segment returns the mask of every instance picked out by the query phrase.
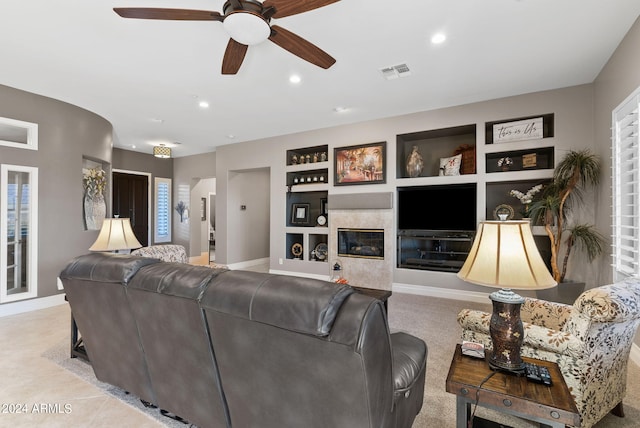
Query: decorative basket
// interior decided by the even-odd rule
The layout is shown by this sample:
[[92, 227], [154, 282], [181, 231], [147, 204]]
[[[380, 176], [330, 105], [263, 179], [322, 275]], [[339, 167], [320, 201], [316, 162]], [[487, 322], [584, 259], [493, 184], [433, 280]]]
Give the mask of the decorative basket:
[[464, 144], [455, 149], [454, 155], [462, 154], [462, 158], [461, 162], [460, 171], [461, 174], [476, 174], [476, 149], [475, 145]]

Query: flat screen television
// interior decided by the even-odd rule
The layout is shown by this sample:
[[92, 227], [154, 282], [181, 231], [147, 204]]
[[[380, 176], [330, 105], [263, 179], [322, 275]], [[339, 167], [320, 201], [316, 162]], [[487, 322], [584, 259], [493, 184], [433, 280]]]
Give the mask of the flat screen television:
[[454, 230], [475, 231], [477, 226], [476, 215], [476, 183], [463, 184], [439, 185], [427, 186], [405, 187], [398, 188], [398, 230]]

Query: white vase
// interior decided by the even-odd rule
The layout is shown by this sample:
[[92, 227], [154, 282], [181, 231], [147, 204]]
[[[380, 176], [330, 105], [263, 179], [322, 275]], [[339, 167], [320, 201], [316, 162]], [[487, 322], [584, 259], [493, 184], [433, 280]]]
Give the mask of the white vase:
[[106, 203], [102, 194], [90, 195], [85, 193], [84, 202], [84, 214], [86, 230], [100, 230], [104, 221], [106, 214]]

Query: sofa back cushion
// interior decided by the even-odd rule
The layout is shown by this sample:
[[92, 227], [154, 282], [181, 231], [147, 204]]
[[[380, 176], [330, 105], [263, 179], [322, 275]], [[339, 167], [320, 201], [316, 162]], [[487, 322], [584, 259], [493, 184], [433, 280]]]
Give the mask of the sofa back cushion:
[[202, 305], [212, 310], [302, 333], [320, 336], [328, 335], [343, 301], [355, 291], [347, 285], [305, 278], [244, 271], [229, 271], [215, 280], [202, 298]]
[[151, 381], [159, 407], [184, 418], [199, 427], [216, 427], [223, 428], [228, 426], [228, 414], [226, 404], [219, 380], [216, 359], [210, 344], [209, 335], [199, 304], [201, 296], [211, 280], [226, 270], [178, 263], [159, 263], [141, 269], [130, 282], [126, 290], [131, 306], [139, 327], [141, 341], [147, 357]]
[[132, 277], [137, 273], [139, 269], [145, 266], [158, 263], [160, 261], [152, 258], [132, 257], [125, 255], [110, 253], [104, 253], [98, 252], [80, 256], [72, 260], [63, 270], [60, 275], [61, 280], [68, 278], [80, 279], [99, 282], [127, 284]]
[[96, 253], [82, 256], [75, 259], [64, 269], [60, 275], [73, 315], [83, 339], [91, 365], [98, 380], [106, 382], [130, 392], [147, 401], [155, 403], [156, 399], [151, 384], [144, 352], [139, 340], [137, 324], [129, 305], [124, 286], [143, 266], [158, 263], [158, 260], [137, 258], [123, 255]]
[[371, 297], [354, 292], [347, 286], [309, 279], [238, 271], [229, 271], [216, 277], [205, 291], [201, 302], [215, 352], [232, 426], [259, 426], [263, 428], [300, 427], [314, 428], [337, 427], [391, 427], [393, 390], [391, 349], [386, 317], [382, 304]]

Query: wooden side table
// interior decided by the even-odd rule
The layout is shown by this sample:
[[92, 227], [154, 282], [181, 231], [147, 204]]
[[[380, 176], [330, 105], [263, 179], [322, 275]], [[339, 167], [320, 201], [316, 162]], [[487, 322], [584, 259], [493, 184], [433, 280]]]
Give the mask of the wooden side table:
[[578, 411], [572, 396], [556, 363], [523, 357], [524, 361], [547, 367], [552, 378], [552, 386], [547, 386], [528, 381], [525, 377], [501, 372], [497, 372], [482, 384], [482, 383], [492, 372], [486, 360], [464, 356], [461, 352], [461, 345], [457, 344], [446, 381], [446, 391], [456, 395], [456, 428], [466, 428], [471, 414], [471, 407], [477, 401], [477, 405], [538, 422], [544, 427], [563, 428], [567, 425], [578, 426], [580, 422]]
[[[74, 358], [78, 357], [88, 362], [89, 360], [83, 341], [77, 326], [73, 313], [71, 313], [71, 324], [70, 341], [71, 339], [70, 348], [70, 358]], [[66, 294], [65, 296], [65, 301], [68, 301]]]
[[388, 299], [392, 294], [392, 292], [388, 290], [375, 289], [363, 287], [358, 287], [352, 286], [353, 289], [362, 294], [370, 296], [379, 300], [383, 302], [384, 308], [388, 314]]

